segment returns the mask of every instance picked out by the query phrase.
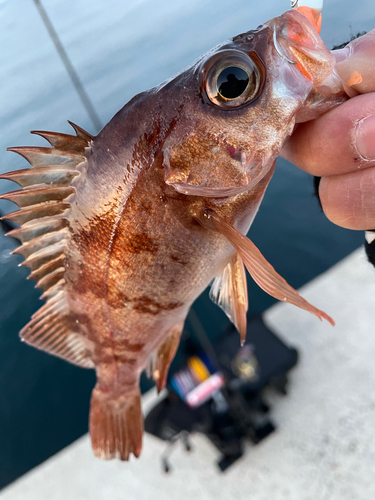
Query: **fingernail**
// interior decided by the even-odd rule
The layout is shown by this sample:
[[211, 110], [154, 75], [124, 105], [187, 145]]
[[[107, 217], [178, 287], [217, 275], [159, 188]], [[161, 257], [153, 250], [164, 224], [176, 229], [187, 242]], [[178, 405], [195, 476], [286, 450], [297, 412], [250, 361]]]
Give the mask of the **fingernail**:
[[349, 57], [351, 53], [350, 46], [346, 46], [345, 48], [334, 50], [332, 52], [336, 60], [336, 63], [339, 63], [343, 61]]
[[368, 160], [375, 160], [375, 115], [372, 115], [361, 120], [357, 125], [355, 131], [355, 146], [358, 153], [363, 159]]

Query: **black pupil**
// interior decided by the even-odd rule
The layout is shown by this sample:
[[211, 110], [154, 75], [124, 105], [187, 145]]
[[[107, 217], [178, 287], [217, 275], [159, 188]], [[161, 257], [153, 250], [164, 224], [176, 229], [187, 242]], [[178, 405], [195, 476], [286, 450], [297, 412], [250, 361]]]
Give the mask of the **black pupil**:
[[219, 94], [223, 97], [227, 99], [234, 99], [240, 96], [245, 90], [249, 82], [249, 76], [246, 71], [238, 67], [228, 67], [222, 71], [218, 77], [217, 82], [217, 86]]

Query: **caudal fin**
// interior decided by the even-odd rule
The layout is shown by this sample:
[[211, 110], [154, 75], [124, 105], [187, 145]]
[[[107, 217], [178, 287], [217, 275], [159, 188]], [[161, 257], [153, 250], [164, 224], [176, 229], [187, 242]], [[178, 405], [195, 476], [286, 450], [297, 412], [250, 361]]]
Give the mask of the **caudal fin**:
[[91, 399], [90, 420], [90, 430], [92, 446], [95, 456], [101, 459], [107, 460], [115, 458], [122, 460], [128, 460], [131, 453], [137, 458], [140, 454], [142, 449], [143, 419], [141, 409], [140, 394], [138, 388], [131, 392], [124, 393], [120, 396], [116, 397], [107, 392], [102, 391], [97, 384], [93, 391]]

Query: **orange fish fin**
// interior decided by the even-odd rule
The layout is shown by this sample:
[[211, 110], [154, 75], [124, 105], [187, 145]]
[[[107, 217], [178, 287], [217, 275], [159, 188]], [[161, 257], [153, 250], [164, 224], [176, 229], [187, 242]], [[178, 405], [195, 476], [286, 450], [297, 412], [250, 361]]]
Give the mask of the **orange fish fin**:
[[48, 140], [53, 147], [26, 147], [8, 148], [24, 157], [31, 164], [31, 168], [2, 174], [0, 178], [13, 181], [20, 185], [22, 189], [10, 192], [0, 196], [17, 204], [21, 209], [3, 217], [22, 226], [11, 231], [9, 235], [19, 239], [22, 245], [12, 252], [22, 255], [25, 259], [21, 264], [30, 268], [32, 272], [29, 277], [36, 280], [36, 287], [43, 289], [42, 298], [47, 300], [46, 304], [34, 314], [31, 320], [21, 332], [21, 338], [31, 345], [83, 367], [94, 367], [83, 339], [76, 331], [69, 313], [65, 291], [65, 253], [70, 236], [69, 227], [70, 202], [76, 191], [70, 182], [81, 172], [76, 167], [85, 161], [85, 149], [93, 138], [75, 125], [76, 136], [47, 132], [36, 132]]
[[266, 292], [272, 296], [282, 301], [291, 303], [313, 314], [322, 320], [324, 318], [333, 325], [335, 324], [333, 320], [327, 314], [310, 304], [278, 274], [270, 263], [266, 260], [258, 249], [249, 239], [226, 222], [219, 216], [214, 211], [210, 211], [209, 214], [219, 232], [221, 232], [238, 252], [250, 274], [256, 283]]
[[179, 345], [181, 335], [183, 328], [183, 322], [174, 326], [166, 335], [165, 339], [156, 352], [151, 355], [148, 370], [148, 374], [153, 376], [159, 393], [165, 386], [170, 365], [173, 360]]
[[97, 384], [92, 392], [90, 414], [90, 431], [92, 446], [95, 456], [102, 459], [107, 460], [115, 458], [122, 460], [128, 460], [131, 453], [138, 458], [142, 449], [143, 419], [141, 409], [141, 401], [138, 386], [131, 392], [126, 392], [116, 397], [108, 391], [102, 390], [100, 384]]
[[31, 320], [20, 332], [21, 339], [32, 346], [54, 355], [79, 366], [91, 369], [94, 365], [90, 358], [88, 351], [83, 338], [79, 334], [74, 332], [72, 322], [69, 316], [69, 310], [64, 293], [61, 291], [49, 299], [33, 316]]
[[247, 320], [248, 301], [246, 275], [244, 265], [242, 260], [238, 253], [228, 262], [220, 275], [216, 277], [211, 286], [210, 295], [211, 300], [221, 308], [239, 331], [241, 339], [241, 344], [244, 344], [246, 338]]

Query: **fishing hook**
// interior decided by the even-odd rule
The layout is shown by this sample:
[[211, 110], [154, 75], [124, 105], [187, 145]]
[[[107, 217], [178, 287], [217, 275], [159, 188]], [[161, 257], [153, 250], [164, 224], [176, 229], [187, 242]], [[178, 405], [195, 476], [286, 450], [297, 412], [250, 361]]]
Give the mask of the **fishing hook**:
[[273, 36], [273, 40], [275, 48], [279, 55], [285, 59], [285, 60], [291, 64], [296, 64], [296, 62], [291, 60], [286, 56], [282, 52], [277, 41], [276, 32], [276, 28], [274, 25]]

